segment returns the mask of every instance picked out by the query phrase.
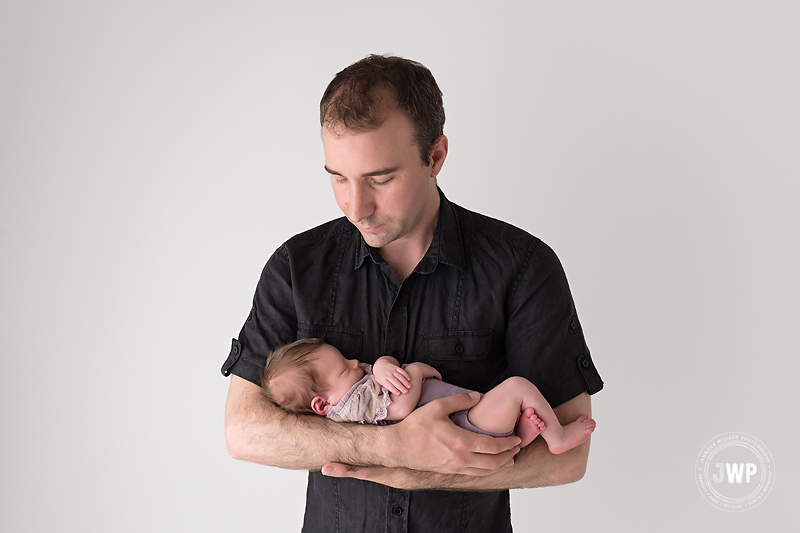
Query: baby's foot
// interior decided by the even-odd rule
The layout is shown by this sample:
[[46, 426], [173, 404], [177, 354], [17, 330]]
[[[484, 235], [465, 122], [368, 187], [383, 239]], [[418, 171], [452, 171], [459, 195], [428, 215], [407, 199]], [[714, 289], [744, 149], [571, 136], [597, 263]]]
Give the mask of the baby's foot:
[[520, 416], [520, 417], [515, 428], [515, 435], [521, 438], [520, 448], [524, 447], [535, 439], [545, 428], [545, 424], [535, 413], [534, 408], [526, 408]]
[[579, 445], [588, 439], [589, 435], [596, 429], [596, 422], [586, 414], [582, 414], [576, 421], [563, 427], [564, 432], [560, 442], [548, 443], [549, 450], [554, 454], [560, 454]]

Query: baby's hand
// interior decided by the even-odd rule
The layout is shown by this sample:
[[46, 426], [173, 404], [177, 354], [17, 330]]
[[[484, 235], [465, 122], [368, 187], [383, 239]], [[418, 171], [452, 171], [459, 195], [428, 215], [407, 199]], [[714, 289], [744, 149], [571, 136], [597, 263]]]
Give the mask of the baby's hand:
[[398, 395], [407, 393], [411, 386], [410, 377], [406, 371], [396, 364], [396, 360], [388, 357], [382, 357], [377, 360], [373, 366], [373, 372], [376, 382], [387, 389], [393, 394]]
[[420, 370], [422, 375], [422, 379], [426, 379], [433, 378], [440, 380], [442, 380], [441, 374], [435, 369], [429, 365], [424, 363], [418, 362], [407, 364], [407, 368], [415, 367]]

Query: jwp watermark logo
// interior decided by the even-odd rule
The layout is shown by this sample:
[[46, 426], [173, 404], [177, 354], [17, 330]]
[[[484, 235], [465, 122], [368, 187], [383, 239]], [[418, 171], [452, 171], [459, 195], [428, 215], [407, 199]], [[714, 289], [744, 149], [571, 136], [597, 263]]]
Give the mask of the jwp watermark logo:
[[727, 433], [718, 436], [707, 443], [699, 454], [695, 469], [696, 482], [701, 493], [711, 504], [723, 510], [735, 512], [748, 510], [760, 504], [766, 497], [774, 484], [774, 461], [768, 450], [758, 439], [743, 433]]

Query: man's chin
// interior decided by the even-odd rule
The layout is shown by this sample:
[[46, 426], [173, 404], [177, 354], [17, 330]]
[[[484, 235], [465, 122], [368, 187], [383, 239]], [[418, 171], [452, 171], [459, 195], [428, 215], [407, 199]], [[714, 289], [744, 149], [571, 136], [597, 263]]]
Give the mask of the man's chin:
[[393, 240], [390, 235], [384, 234], [380, 234], [360, 232], [364, 240], [370, 247], [375, 248], [381, 248], [389, 243]]

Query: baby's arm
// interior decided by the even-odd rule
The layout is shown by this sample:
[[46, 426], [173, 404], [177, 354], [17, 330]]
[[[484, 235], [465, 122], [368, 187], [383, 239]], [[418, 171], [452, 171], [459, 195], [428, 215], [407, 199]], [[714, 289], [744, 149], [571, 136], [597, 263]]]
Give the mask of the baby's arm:
[[386, 420], [402, 420], [407, 416], [415, 409], [421, 394], [421, 385], [423, 380], [429, 378], [441, 379], [440, 373], [428, 365], [423, 363], [412, 363], [406, 366], [405, 370], [410, 379], [410, 386], [407, 393], [398, 395], [393, 393], [391, 396], [392, 403], [387, 407], [387, 413]]
[[372, 371], [376, 382], [390, 391], [392, 394], [397, 395], [405, 394], [411, 386], [411, 382], [409, 374], [401, 367], [395, 358], [388, 356], [383, 356], [374, 363]]

